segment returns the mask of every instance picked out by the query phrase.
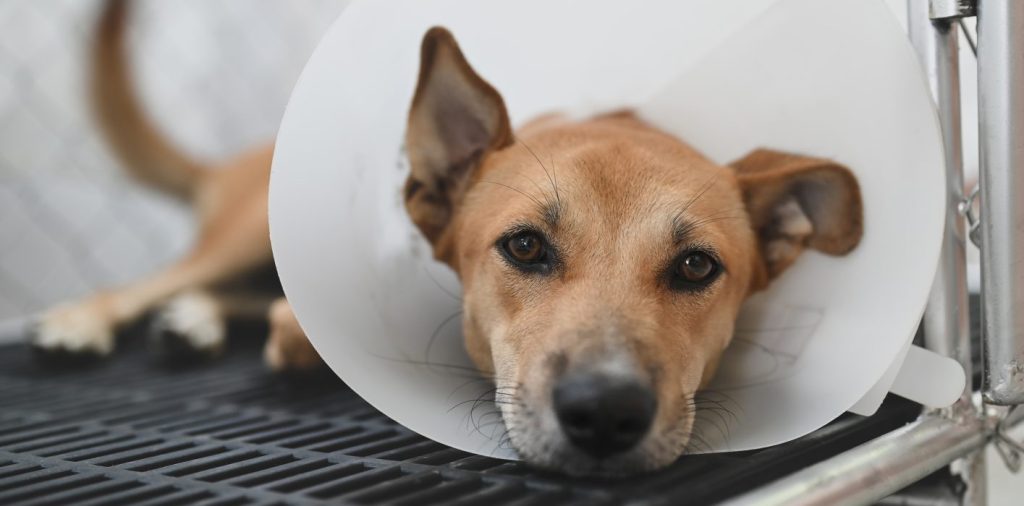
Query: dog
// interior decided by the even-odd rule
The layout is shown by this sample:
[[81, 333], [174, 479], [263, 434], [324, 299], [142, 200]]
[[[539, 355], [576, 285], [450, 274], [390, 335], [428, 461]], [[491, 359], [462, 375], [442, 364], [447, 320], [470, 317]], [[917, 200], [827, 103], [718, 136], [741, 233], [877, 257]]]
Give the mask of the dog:
[[271, 330], [263, 352], [267, 363], [275, 370], [309, 370], [320, 364], [320, 359], [300, 329], [277, 283], [269, 240], [267, 213], [267, 190], [273, 150], [272, 144], [258, 147], [221, 163], [207, 164], [191, 159], [165, 139], [144, 113], [137, 100], [124, 56], [125, 25], [129, 14], [129, 0], [109, 0], [101, 11], [91, 55], [91, 98], [96, 119], [110, 147], [135, 178], [188, 204], [195, 212], [199, 232], [190, 253], [164, 271], [122, 287], [98, 292], [80, 301], [61, 305], [44, 313], [30, 334], [30, 343], [40, 356], [65, 358], [104, 357], [114, 352], [116, 332], [150, 312], [154, 314], [149, 330], [152, 343], [168, 357], [193, 359], [217, 356], [224, 352], [228, 318], [268, 318]]
[[[708, 385], [730, 340], [742, 301], [778, 277], [807, 249], [840, 256], [856, 248], [863, 233], [861, 191], [850, 170], [830, 160], [757, 148], [729, 166], [717, 165], [691, 147], [625, 110], [578, 120], [550, 114], [513, 130], [502, 94], [474, 70], [449, 31], [434, 27], [423, 38], [418, 79], [409, 113], [405, 142], [410, 171], [402, 192], [407, 215], [430, 244], [434, 257], [449, 266], [462, 281], [464, 345], [479, 371], [495, 381], [497, 402], [513, 449], [531, 465], [579, 475], [618, 475], [661, 468], [677, 459], [691, 443], [697, 393]], [[201, 220], [197, 247], [180, 264], [145, 281], [51, 311], [43, 319], [34, 341], [42, 349], [110, 354], [115, 329], [159, 304], [157, 334], [200, 350], [223, 347], [222, 317], [237, 306], [218, 296], [215, 287], [271, 265], [266, 219], [266, 191], [271, 148], [245, 154], [217, 170], [207, 169], [179, 154], [157, 135], [131, 99], [124, 68], [117, 57], [125, 1], [113, 1], [102, 19], [96, 54], [96, 97], [105, 131], [118, 152], [141, 179], [193, 203]], [[311, 367], [319, 361], [283, 298], [275, 300], [270, 311], [271, 335], [264, 355], [276, 369]]]
[[528, 463], [576, 474], [618, 474], [660, 468], [675, 460], [689, 444], [695, 411], [694, 395], [708, 385], [732, 336], [741, 303], [783, 273], [808, 248], [832, 255], [845, 255], [859, 243], [863, 232], [862, 203], [858, 183], [849, 169], [829, 160], [759, 149], [726, 167], [715, 164], [688, 145], [625, 111], [576, 121], [556, 116], [541, 117], [514, 132], [501, 94], [472, 68], [450, 33], [437, 27], [424, 36], [418, 82], [409, 115], [405, 144], [411, 169], [405, 188], [405, 209], [433, 248], [434, 257], [456, 271], [463, 287], [463, 330], [466, 347], [477, 368], [494, 378], [498, 402], [511, 444]]

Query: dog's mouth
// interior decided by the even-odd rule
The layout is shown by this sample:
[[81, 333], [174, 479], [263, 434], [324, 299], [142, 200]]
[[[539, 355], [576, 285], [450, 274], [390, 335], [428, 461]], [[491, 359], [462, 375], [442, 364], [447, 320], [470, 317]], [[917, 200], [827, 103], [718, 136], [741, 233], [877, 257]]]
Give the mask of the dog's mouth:
[[[506, 430], [507, 441], [524, 460], [533, 466], [579, 476], [621, 476], [658, 469], [671, 463], [682, 454], [689, 440], [692, 415], [687, 409], [670, 416], [664, 411], [678, 411], [672, 406], [659, 406], [654, 390], [644, 383], [625, 378], [588, 373], [568, 375], [557, 381], [548, 396], [531, 396], [529, 391], [498, 387], [498, 403]], [[672, 419], [666, 423], [659, 423], [660, 419]]]

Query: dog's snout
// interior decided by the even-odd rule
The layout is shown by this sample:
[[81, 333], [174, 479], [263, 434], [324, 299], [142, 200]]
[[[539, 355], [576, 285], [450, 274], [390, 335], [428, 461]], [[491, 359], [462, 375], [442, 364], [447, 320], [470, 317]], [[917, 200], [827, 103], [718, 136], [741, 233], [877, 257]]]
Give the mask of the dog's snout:
[[646, 435], [654, 417], [657, 405], [656, 397], [650, 387], [636, 380], [611, 376], [598, 373], [573, 373], [560, 378], [553, 391], [553, 406], [563, 432], [575, 447], [597, 458], [602, 458], [627, 451], [635, 446]]

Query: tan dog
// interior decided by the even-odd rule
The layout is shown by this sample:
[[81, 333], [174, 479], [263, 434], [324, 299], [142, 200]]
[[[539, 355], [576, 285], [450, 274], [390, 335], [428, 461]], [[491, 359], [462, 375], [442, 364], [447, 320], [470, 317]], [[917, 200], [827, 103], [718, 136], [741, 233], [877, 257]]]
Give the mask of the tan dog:
[[272, 152], [270, 145], [251, 150], [223, 163], [207, 165], [190, 159], [165, 140], [138, 106], [122, 52], [128, 0], [112, 0], [104, 8], [97, 31], [92, 64], [92, 96], [98, 120], [113, 150], [137, 178], [190, 204], [198, 219], [199, 233], [192, 251], [166, 270], [128, 286], [100, 292], [80, 301], [55, 308], [44, 314], [32, 336], [32, 345], [44, 355], [107, 355], [114, 350], [116, 331], [152, 310], [156, 310], [151, 334], [156, 345], [175, 354], [216, 355], [223, 350], [226, 330], [225, 319], [232, 316], [270, 316], [271, 332], [265, 352], [268, 363], [276, 369], [312, 367], [320, 360], [300, 330], [277, 285], [269, 242], [267, 216], [267, 188]]
[[[407, 211], [434, 249], [435, 256], [456, 271], [464, 288], [464, 332], [468, 351], [481, 371], [493, 376], [510, 442], [532, 464], [574, 473], [620, 473], [655, 468], [672, 462], [687, 448], [695, 412], [695, 395], [710, 380], [731, 337], [741, 302], [783, 272], [806, 247], [841, 255], [855, 247], [861, 236], [861, 203], [857, 183], [849, 171], [831, 161], [759, 150], [728, 167], [716, 165], [685, 144], [624, 112], [575, 122], [552, 116], [533, 121], [514, 134], [501, 95], [472, 69], [448, 31], [433, 28], [424, 38], [419, 80], [410, 112], [406, 143], [412, 170], [404, 190]], [[270, 150], [244, 156], [218, 169], [207, 170], [181, 156], [158, 137], [136, 108], [118, 55], [124, 2], [114, 1], [104, 17], [97, 54], [97, 98], [111, 143], [140, 177], [193, 203], [201, 219], [198, 246], [182, 263], [146, 281], [52, 311], [41, 324], [35, 345], [48, 350], [110, 352], [115, 328], [164, 303], [161, 334], [178, 336], [192, 348], [203, 348], [183, 320], [204, 320], [223, 340], [223, 314], [235, 306], [214, 295], [216, 287], [267, 267], [266, 188]], [[318, 362], [286, 303], [277, 301], [271, 313], [272, 333], [265, 353], [273, 366], [294, 368]]]
[[676, 460], [687, 445], [695, 411], [694, 396], [710, 380], [731, 337], [741, 303], [789, 267], [806, 247], [839, 256], [857, 246], [863, 230], [858, 183], [847, 169], [828, 161], [759, 149], [728, 167], [716, 165], [687, 145], [625, 112], [578, 121], [544, 117], [513, 133], [501, 95], [472, 70], [449, 32], [434, 28], [424, 39], [418, 85], [410, 113], [406, 144], [412, 171], [405, 188], [406, 207], [414, 222], [433, 245], [435, 256], [458, 273], [464, 292], [464, 333], [468, 351], [479, 368], [495, 377], [498, 401], [512, 446], [530, 463], [575, 473], [616, 473], [655, 468]]

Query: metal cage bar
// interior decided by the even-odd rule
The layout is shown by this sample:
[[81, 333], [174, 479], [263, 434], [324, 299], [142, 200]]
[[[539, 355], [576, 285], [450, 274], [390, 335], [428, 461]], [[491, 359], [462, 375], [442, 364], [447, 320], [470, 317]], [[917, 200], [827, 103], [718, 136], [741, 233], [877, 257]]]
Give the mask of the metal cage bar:
[[[983, 449], [992, 434], [994, 420], [976, 417], [952, 419], [936, 414], [923, 417], [914, 423], [773, 483], [725, 503], [731, 506], [772, 506], [858, 504], [870, 504], [895, 492], [960, 458]], [[1024, 419], [1024, 411], [1018, 410], [1003, 422], [1010, 427], [1017, 425]]]
[[[958, 26], [955, 20], [931, 20], [929, 13], [929, 0], [908, 0], [908, 25], [910, 38], [926, 73], [937, 108], [943, 136], [946, 186], [946, 208], [945, 227], [938, 268], [923, 321], [926, 345], [929, 349], [955, 359], [963, 366], [967, 378], [971, 378], [971, 358], [968, 296], [966, 270], [966, 249], [964, 220], [959, 211], [959, 205], [963, 200], [964, 187], [959, 70]], [[962, 400], [969, 403], [972, 386], [968, 380]]]
[[982, 325], [984, 366], [983, 387], [985, 398], [989, 403], [1005, 405], [1024, 403], [1024, 99], [1024, 2], [1016, 0], [983, 0], [978, 2], [978, 66], [981, 209]]
[[[937, 109], [943, 136], [946, 188], [946, 212], [943, 238], [938, 267], [923, 320], [925, 343], [929, 349], [955, 359], [961, 364], [968, 379], [961, 397], [950, 412], [957, 415], [973, 416], [976, 409], [973, 404], [972, 365], [966, 265], [966, 237], [964, 220], [959, 208], [964, 199], [964, 181], [960, 89], [959, 20], [953, 16], [967, 10], [961, 7], [951, 8], [949, 4], [958, 2], [937, 2], [933, 0], [909, 0], [907, 4], [909, 36], [925, 71]], [[959, 476], [965, 485], [963, 505], [985, 505], [987, 492], [983, 451], [975, 451], [962, 457], [962, 468], [968, 470]]]

